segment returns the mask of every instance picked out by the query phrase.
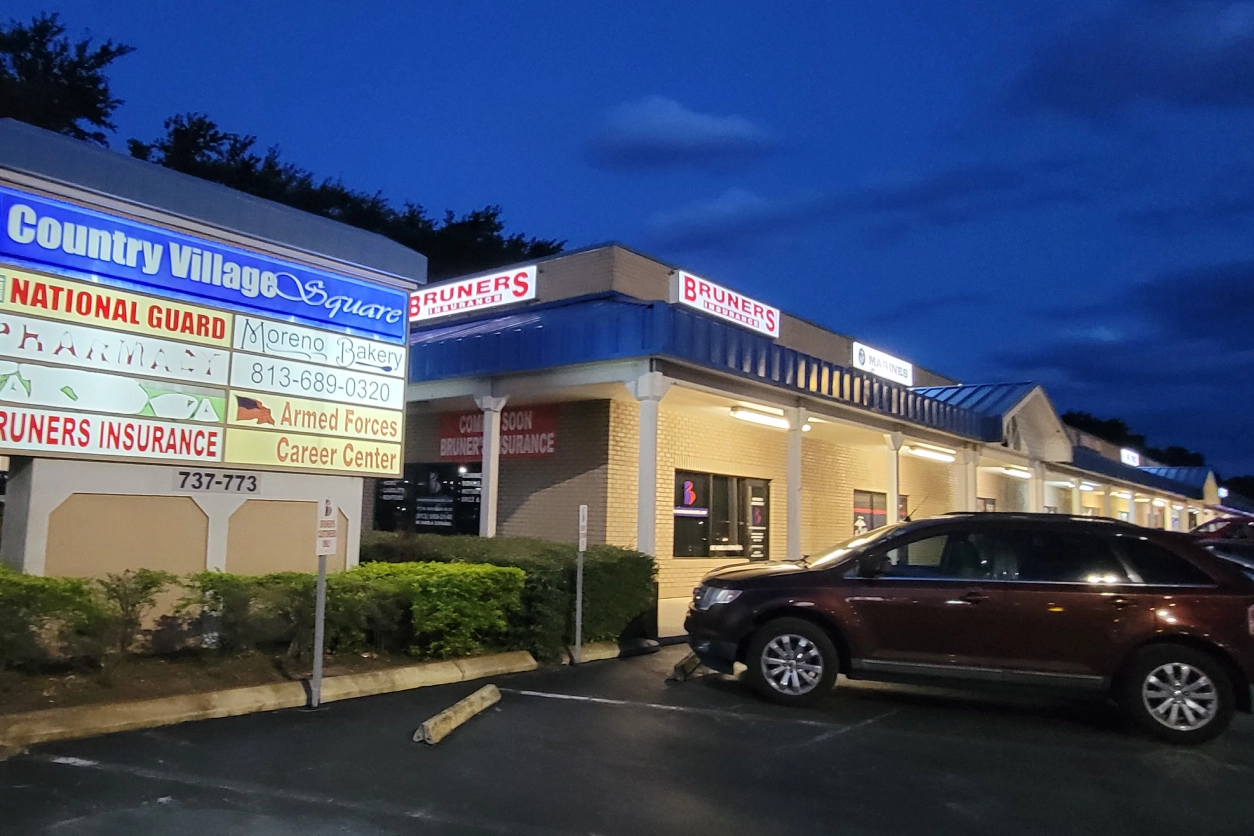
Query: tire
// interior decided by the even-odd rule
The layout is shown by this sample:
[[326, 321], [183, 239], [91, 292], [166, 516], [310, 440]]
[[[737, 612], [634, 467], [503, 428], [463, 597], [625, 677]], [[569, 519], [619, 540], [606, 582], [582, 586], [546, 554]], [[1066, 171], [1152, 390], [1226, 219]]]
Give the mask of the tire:
[[751, 685], [767, 700], [786, 706], [804, 706], [813, 704], [832, 690], [839, 670], [839, 655], [831, 639], [822, 628], [807, 620], [795, 618], [779, 618], [766, 624], [755, 633], [748, 647], [746, 657], [747, 677]]
[[1234, 716], [1235, 700], [1231, 679], [1222, 662], [1211, 655], [1188, 646], [1177, 644], [1161, 644], [1145, 648], [1134, 656], [1120, 682], [1117, 698], [1124, 711], [1150, 736], [1171, 744], [1194, 745], [1214, 739], [1226, 730]]

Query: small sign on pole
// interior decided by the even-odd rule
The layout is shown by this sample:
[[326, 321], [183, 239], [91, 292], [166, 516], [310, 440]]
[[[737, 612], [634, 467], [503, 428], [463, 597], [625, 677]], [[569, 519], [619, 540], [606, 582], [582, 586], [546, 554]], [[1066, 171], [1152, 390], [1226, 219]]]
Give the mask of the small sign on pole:
[[583, 593], [584, 555], [587, 549], [587, 539], [588, 505], [579, 505], [578, 524], [578, 545], [576, 579], [575, 626], [575, 637], [574, 660], [576, 664], [582, 663], [582, 629]]
[[331, 498], [325, 498], [319, 502], [316, 536], [316, 553], [318, 561], [318, 571], [316, 587], [314, 647], [313, 651], [313, 667], [310, 690], [310, 706], [315, 709], [320, 705], [321, 687], [323, 675], [323, 665], [326, 583], [326, 565], [327, 555], [336, 553], [338, 545], [338, 535], [337, 524], [338, 510]]

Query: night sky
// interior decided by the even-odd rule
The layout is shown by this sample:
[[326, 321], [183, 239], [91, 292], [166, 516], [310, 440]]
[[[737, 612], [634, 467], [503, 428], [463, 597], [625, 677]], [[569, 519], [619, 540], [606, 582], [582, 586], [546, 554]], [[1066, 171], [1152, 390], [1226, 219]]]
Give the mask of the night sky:
[[1254, 472], [1254, 439], [1248, 429], [1254, 386], [1254, 2], [1147, 0], [1109, 3], [1023, 0], [750, 3], [260, 2], [243, 3], [59, 2], [56, 6], [9, 0], [3, 14], [25, 20], [41, 10], [60, 11], [72, 34], [118, 39], [139, 48], [110, 73], [123, 105], [113, 145], [159, 136], [165, 116], [203, 111], [225, 128], [279, 146], [286, 159], [359, 188], [422, 204], [435, 215], [501, 203], [509, 231], [565, 240], [570, 249], [615, 239], [966, 382], [1035, 380], [1044, 383], [1056, 405], [1124, 419], [1156, 445], [1179, 444], [1203, 451], [1224, 476]]

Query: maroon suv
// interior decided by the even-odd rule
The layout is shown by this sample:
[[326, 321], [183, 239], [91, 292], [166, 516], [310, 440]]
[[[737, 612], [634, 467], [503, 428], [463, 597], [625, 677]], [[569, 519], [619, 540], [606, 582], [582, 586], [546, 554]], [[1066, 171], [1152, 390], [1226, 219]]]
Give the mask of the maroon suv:
[[707, 666], [726, 672], [743, 661], [748, 679], [765, 697], [790, 706], [812, 702], [831, 689], [839, 671], [852, 679], [957, 680], [1083, 689], [1110, 695], [1152, 735], [1173, 742], [1203, 742], [1223, 732], [1236, 709], [1251, 711], [1250, 687], [1254, 670], [1254, 575], [1203, 550], [1192, 538], [1113, 521], [1043, 515], [982, 513], [951, 515], [884, 527], [797, 563], [751, 563], [712, 572], [696, 590], [686, 623], [691, 647]]

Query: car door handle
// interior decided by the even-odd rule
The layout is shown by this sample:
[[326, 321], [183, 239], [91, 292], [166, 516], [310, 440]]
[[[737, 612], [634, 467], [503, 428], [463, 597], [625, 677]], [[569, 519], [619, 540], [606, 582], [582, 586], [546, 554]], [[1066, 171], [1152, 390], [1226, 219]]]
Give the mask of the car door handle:
[[1108, 602], [1114, 609], [1122, 609], [1128, 606], [1132, 603], [1129, 599], [1119, 596], [1109, 599]]
[[965, 593], [961, 598], [964, 602], [971, 603], [979, 603], [988, 600], [989, 596], [985, 593], [977, 590], [972, 590]]

